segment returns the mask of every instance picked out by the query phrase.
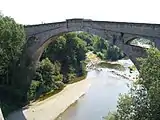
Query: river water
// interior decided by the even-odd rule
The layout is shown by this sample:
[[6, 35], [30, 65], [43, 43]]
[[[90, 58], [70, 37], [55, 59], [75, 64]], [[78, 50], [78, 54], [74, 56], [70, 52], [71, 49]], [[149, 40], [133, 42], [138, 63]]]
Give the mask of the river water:
[[[119, 74], [123, 74], [127, 75], [131, 77], [136, 75], [135, 73], [131, 74], [129, 73], [128, 69], [122, 72], [123, 71], [118, 71], [105, 68], [101, 70], [103, 71], [97, 72], [99, 71], [92, 71], [88, 72], [87, 79], [91, 81], [91, 86], [84, 96], [83, 96], [76, 102], [72, 105], [63, 113], [59, 116], [57, 120], [103, 120], [103, 116], [104, 117], [111, 111], [115, 111], [119, 94], [122, 93], [127, 93], [129, 89], [130, 88], [126, 86], [131, 83], [131, 81], [116, 75], [111, 71], [115, 71], [119, 73]], [[127, 60], [122, 60], [124, 61], [120, 61], [126, 68], [131, 65], [132, 65], [131, 61]]]

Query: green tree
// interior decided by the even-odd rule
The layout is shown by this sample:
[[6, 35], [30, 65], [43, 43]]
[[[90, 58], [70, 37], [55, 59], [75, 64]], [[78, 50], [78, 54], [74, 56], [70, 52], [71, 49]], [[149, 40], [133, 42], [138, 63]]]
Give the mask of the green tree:
[[18, 106], [22, 104], [20, 103], [21, 99], [20, 97], [23, 93], [20, 90], [14, 89], [20, 87], [16, 85], [16, 79], [13, 78], [16, 69], [19, 64], [19, 59], [22, 52], [23, 47], [25, 43], [25, 34], [23, 26], [15, 22], [14, 19], [11, 18], [0, 14], [0, 96], [2, 105], [1, 106], [4, 114], [7, 115], [10, 111], [15, 109]]
[[106, 59], [113, 61], [115, 61], [119, 59], [122, 59], [124, 56], [123, 52], [117, 47], [115, 46], [109, 46], [107, 52], [105, 56], [106, 56]]
[[147, 50], [148, 55], [147, 58], [144, 58], [139, 61], [141, 61], [140, 74], [140, 78], [134, 85], [131, 89], [129, 94], [123, 95], [120, 98], [118, 102], [118, 106], [116, 115], [118, 116], [118, 119], [114, 119], [117, 120], [159, 120], [160, 116], [160, 72], [160, 51], [154, 48]]
[[13, 66], [14, 65], [12, 64], [17, 62], [22, 51], [23, 46], [25, 42], [25, 34], [24, 29], [22, 25], [18, 24], [14, 21], [15, 20], [9, 17], [5, 16], [4, 16], [0, 14], [0, 59], [1, 57], [0, 62], [0, 84], [11, 84], [12, 82], [9, 77], [11, 76], [10, 74], [12, 73], [11, 70]]
[[44, 88], [44, 92], [48, 92], [53, 89], [55, 88], [55, 78], [54, 80], [55, 76], [54, 77], [55, 73], [55, 67], [53, 63], [47, 58], [41, 61], [39, 67], [38, 66], [37, 73], [38, 71], [41, 75], [42, 76], [42, 80], [43, 80], [41, 84], [42, 84]]
[[149, 119], [154, 120], [158, 120], [160, 117], [160, 101], [159, 103], [160, 99], [160, 51], [158, 49], [152, 48], [148, 50], [148, 55], [147, 59], [141, 59], [141, 64], [142, 62], [140, 73], [140, 77], [144, 79], [143, 80], [141, 79], [139, 80], [139, 84], [143, 85], [147, 90], [149, 101], [150, 109], [149, 107], [150, 112], [150, 116], [151, 118]]
[[63, 82], [62, 83], [63, 77], [62, 73], [61, 75], [60, 72], [60, 63], [56, 61], [53, 63], [47, 58], [46, 58], [42, 60], [37, 67], [37, 69], [33, 80], [32, 81], [30, 88], [28, 91], [28, 100], [36, 99], [37, 98], [42, 94], [46, 93], [47, 92], [53, 91], [57, 89], [63, 89], [64, 85], [65, 86]]
[[64, 79], [63, 82], [69, 82], [70, 79], [72, 78], [72, 79], [77, 76], [81, 76], [83, 72], [82, 70], [84, 70], [82, 66], [83, 66], [82, 64], [85, 59], [85, 54], [87, 51], [86, 47], [87, 43], [85, 41], [78, 37], [78, 33], [74, 33], [73, 32], [65, 34], [64, 35], [59, 37], [55, 42], [49, 45], [45, 52], [43, 56], [47, 56], [54, 64], [54, 61], [58, 61], [60, 64], [60, 71], [63, 75]]

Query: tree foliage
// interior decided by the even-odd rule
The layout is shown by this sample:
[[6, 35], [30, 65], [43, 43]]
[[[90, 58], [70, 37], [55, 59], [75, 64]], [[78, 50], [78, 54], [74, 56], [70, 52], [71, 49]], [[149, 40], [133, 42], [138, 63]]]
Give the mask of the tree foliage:
[[[15, 105], [17, 102], [20, 106], [20, 103], [18, 103], [20, 101], [20, 97], [18, 97], [22, 94], [20, 90], [14, 89], [16, 84], [15, 80], [13, 78], [14, 72], [17, 65], [18, 67], [18, 62], [21, 54], [22, 52], [23, 46], [25, 43], [25, 36], [24, 29], [22, 25], [16, 23], [12, 18], [5, 16], [4, 17], [1, 13], [0, 16], [0, 91], [1, 105], [3, 112], [7, 113], [6, 114], [11, 110], [18, 107]], [[17, 87], [19, 87], [18, 85]], [[12, 104], [12, 108], [11, 106]]]
[[140, 79], [134, 84], [129, 93], [121, 96], [120, 97], [118, 101], [118, 103], [116, 115], [118, 119], [113, 119], [116, 120], [159, 120], [160, 116], [160, 72], [160, 51], [154, 48], [147, 50], [148, 55], [147, 58], [140, 59], [141, 63], [140, 72]]
[[25, 42], [25, 37], [24, 30], [22, 25], [18, 24], [11, 18], [6, 16], [0, 15], [0, 80], [0, 84], [9, 84], [12, 82], [9, 79], [11, 73], [10, 72], [12, 68], [10, 67], [13, 67], [13, 63], [16, 63], [17, 59], [18, 60], [22, 50], [23, 46]]
[[59, 37], [53, 44], [50, 44], [43, 55], [44, 57], [48, 57], [52, 62], [57, 61], [61, 64], [61, 72], [64, 76], [63, 82], [65, 83], [69, 82], [69, 79], [75, 76], [79, 76], [84, 75], [85, 72], [82, 71], [86, 71], [85, 70], [82, 64], [85, 59], [85, 54], [87, 51], [86, 46], [86, 42], [78, 37], [76, 33], [67, 33], [69, 34], [64, 34], [64, 35]]
[[59, 89], [63, 89], [65, 85], [64, 84], [62, 81], [63, 80], [63, 76], [64, 75], [60, 74], [60, 63], [56, 61], [53, 63], [47, 58], [46, 58], [42, 60], [39, 64], [37, 69], [33, 80], [32, 81], [30, 88], [28, 92], [28, 100], [36, 99], [37, 98], [42, 94], [46, 93], [52, 90], [53, 91]]

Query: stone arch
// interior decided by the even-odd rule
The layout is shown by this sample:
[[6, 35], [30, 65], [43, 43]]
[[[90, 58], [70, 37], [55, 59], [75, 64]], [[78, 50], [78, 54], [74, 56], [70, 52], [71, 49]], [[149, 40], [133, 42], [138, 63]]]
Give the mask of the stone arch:
[[[36, 64], [44, 50], [44, 48], [50, 44], [52, 42], [59, 36], [64, 33], [79, 31], [88, 32], [86, 33], [97, 35], [103, 38], [108, 40], [110, 44], [113, 44], [119, 47], [133, 62], [134, 64], [136, 61], [137, 60], [133, 59], [135, 55], [138, 56], [136, 55], [140, 56], [136, 50], [143, 51], [139, 53], [139, 54], [143, 54], [141, 53], [144, 52], [144, 49], [139, 47], [134, 46], [134, 47], [128, 44], [127, 43], [133, 39], [139, 37], [136, 35], [125, 34], [121, 32], [106, 31], [108, 30], [97, 28], [98, 29], [93, 28], [92, 24], [84, 27], [83, 24], [84, 24], [83, 21], [81, 21], [81, 19], [77, 21], [79, 22], [70, 22], [62, 23], [67, 25], [58, 25], [61, 26], [55, 29], [44, 30], [44, 32], [37, 32], [33, 34], [30, 34], [29, 32], [28, 43], [31, 41], [32, 44], [28, 46], [27, 45], [26, 53], [28, 57], [30, 57], [31, 60], [34, 61], [34, 65]], [[136, 52], [133, 58], [132, 55], [127, 52], [130, 51], [130, 53]], [[126, 49], [127, 47], [128, 51]], [[35, 39], [32, 39], [33, 38]]]
[[[18, 72], [19, 74], [23, 73], [23, 75], [18, 79], [23, 79], [22, 85], [20, 85], [24, 91], [27, 91], [32, 79], [33, 73], [35, 72], [36, 68], [36, 64], [39, 60], [46, 46], [47, 47], [52, 41], [53, 43], [55, 39], [62, 34], [70, 32], [79, 31], [81, 31], [100, 36], [101, 37], [108, 40], [110, 44], [113, 44], [120, 48], [131, 60], [137, 67], [137, 69], [139, 65], [136, 60], [137, 57], [143, 57], [144, 54], [145, 56], [145, 50], [142, 48], [135, 46], [128, 45], [124, 43], [125, 34], [122, 32], [109, 31], [105, 29], [101, 29], [104, 27], [100, 26], [96, 26], [96, 28], [94, 28], [94, 26], [91, 21], [91, 23], [85, 23], [81, 20], [75, 21], [77, 22], [72, 21], [69, 21], [56, 24], [48, 24], [49, 28], [48, 28], [44, 25], [29, 26], [25, 28], [26, 33], [27, 37], [27, 42], [26, 47], [25, 47], [23, 56], [21, 60], [21, 71]], [[24, 75], [23, 71], [24, 72], [26, 73]], [[86, 24], [85, 26], [83, 25]]]
[[157, 38], [145, 36], [136, 35], [128, 34], [124, 34], [123, 38], [124, 44], [131, 45], [132, 45], [132, 42], [137, 39], [141, 39], [141, 38], [151, 42], [154, 44], [155, 47], [155, 39]]
[[[104, 30], [103, 31], [98, 29], [93, 29], [90, 27], [85, 28], [79, 27], [82, 25], [80, 24], [78, 25], [76, 25], [76, 28], [74, 25], [70, 27], [66, 28], [67, 27], [62, 26], [56, 29], [52, 29], [47, 31], [42, 32], [38, 32], [34, 34], [30, 34], [27, 30], [26, 28], [26, 33], [28, 35], [27, 39], [27, 42], [25, 48], [23, 52], [23, 55], [20, 61], [20, 67], [21, 67], [19, 72], [18, 72], [19, 74], [23, 73], [23, 76], [19, 76], [18, 80], [19, 79], [23, 79], [23, 82], [18, 85], [23, 87], [21, 88], [25, 90], [23, 91], [27, 91], [32, 79], [34, 73], [36, 69], [36, 65], [38, 62], [45, 48], [59, 36], [65, 33], [77, 31], [83, 31], [88, 33], [97, 35], [101, 37], [105, 38], [105, 34], [106, 34]], [[25, 75], [24, 73], [25, 71]]]
[[[39, 33], [27, 38], [28, 39], [27, 42], [30, 43], [32, 43], [27, 46], [27, 51], [26, 49], [27, 54], [31, 57], [31, 59], [35, 60], [35, 58], [39, 58], [34, 56], [38, 56], [35, 54], [41, 54], [40, 51], [42, 52], [44, 48], [50, 44], [50, 43], [54, 41], [54, 39], [55, 39], [62, 34], [70, 32], [80, 31], [87, 32], [87, 33], [97, 35], [103, 38], [106, 38], [106, 31], [97, 29], [92, 29], [91, 27], [85, 28], [81, 28], [81, 30], [79, 26], [75, 28], [74, 27], [68, 28], [67, 32], [65, 29], [61, 30], [59, 30], [58, 34], [57, 31], [56, 33], [57, 29], [55, 30], [51, 30], [43, 33]], [[63, 28], [58, 28], [61, 29]], [[33, 39], [34, 37], [34, 41]], [[111, 36], [110, 37], [111, 39]], [[33, 42], [30, 42], [31, 41]]]

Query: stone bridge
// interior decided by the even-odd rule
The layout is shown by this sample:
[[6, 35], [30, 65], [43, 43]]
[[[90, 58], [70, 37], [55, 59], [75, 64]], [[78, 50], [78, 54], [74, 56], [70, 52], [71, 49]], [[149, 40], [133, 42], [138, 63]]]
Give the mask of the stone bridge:
[[121, 22], [96, 21], [91, 20], [87, 19], [68, 19], [68, 20], [61, 22], [42, 24], [33, 25], [29, 25], [25, 26], [25, 30], [27, 39], [27, 41], [21, 61], [19, 70], [18, 75], [20, 80], [16, 83], [23, 87], [22, 88], [26, 90], [29, 86], [31, 81], [32, 73], [34, 73], [36, 64], [39, 60], [43, 52], [45, 47], [46, 47], [52, 42], [61, 34], [76, 31], [83, 31], [92, 34], [97, 35], [109, 41], [110, 44], [113, 44], [117, 46], [122, 49], [122, 50], [132, 61], [136, 66], [138, 68], [139, 68], [139, 64], [137, 60], [135, 60], [139, 57], [145, 57], [146, 55], [145, 48], [140, 47], [131, 45], [129, 44], [133, 39], [138, 38], [146, 38], [152, 40], [155, 44], [157, 48], [160, 48], [160, 25], [158, 24], [133, 23]]
[[68, 19], [68, 20], [61, 22], [42, 24], [25, 26], [25, 30], [28, 42], [27, 41], [26, 53], [31, 60], [35, 61], [35, 63], [38, 61], [44, 49], [49, 43], [54, 41], [53, 38], [56, 39], [56, 37], [64, 33], [66, 33], [76, 31], [83, 31], [92, 34], [97, 35], [109, 41], [110, 43], [115, 45], [122, 49], [125, 54], [132, 60], [134, 64], [138, 67], [139, 63], [138, 65], [136, 58], [145, 56], [145, 52], [143, 48], [137, 46], [133, 46], [129, 44], [133, 39], [138, 38], [146, 38], [151, 40], [155, 43], [156, 47], [160, 48], [160, 25], [158, 24], [154, 24], [136, 23], [118, 22], [98, 21], [94, 21], [87, 19]]

